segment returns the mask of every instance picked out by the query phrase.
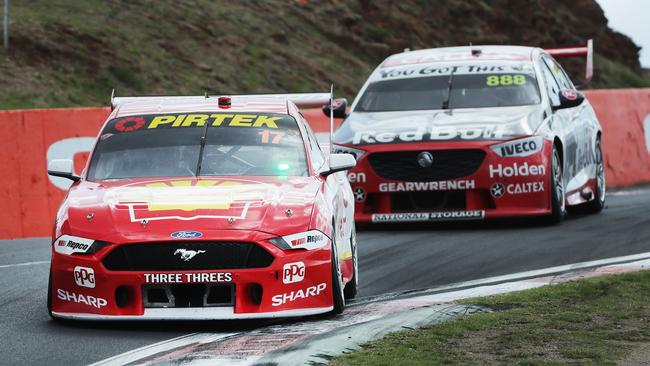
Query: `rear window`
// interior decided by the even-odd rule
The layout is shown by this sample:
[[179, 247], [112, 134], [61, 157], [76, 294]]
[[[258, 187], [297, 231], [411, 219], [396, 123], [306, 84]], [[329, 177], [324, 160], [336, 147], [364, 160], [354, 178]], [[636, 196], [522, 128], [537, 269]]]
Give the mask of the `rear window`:
[[304, 144], [296, 121], [288, 114], [254, 113], [197, 113], [155, 114], [117, 118], [109, 121], [103, 130], [92, 156], [88, 174], [88, 180], [120, 179], [150, 177], [232, 176], [302, 176], [308, 174]]
[[532, 67], [528, 65], [471, 65], [469, 66], [451, 66], [436, 68], [431, 66], [382, 72], [382, 79], [368, 84], [354, 111], [367, 112], [467, 108], [517, 106], [537, 104], [541, 101], [536, 78]]

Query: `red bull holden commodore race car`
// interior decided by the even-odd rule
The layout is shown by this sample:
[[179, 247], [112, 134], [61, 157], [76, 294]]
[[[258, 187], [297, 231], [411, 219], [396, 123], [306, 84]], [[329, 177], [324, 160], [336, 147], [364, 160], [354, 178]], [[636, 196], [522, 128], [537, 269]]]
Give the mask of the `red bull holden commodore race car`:
[[328, 93], [215, 97], [134, 97], [113, 99], [113, 110], [100, 132], [82, 176], [74, 176], [71, 160], [53, 160], [47, 168], [50, 175], [68, 178], [74, 181], [57, 213], [52, 241], [52, 255], [47, 309], [54, 318], [105, 320], [142, 319], [235, 319], [298, 316], [343, 311], [346, 298], [355, 297], [358, 279], [354, 222], [354, 198], [344, 172], [355, 165], [355, 159], [348, 154], [323, 153], [296, 105], [323, 104], [331, 100]]
[[487, 46], [439, 48], [400, 53], [389, 57], [379, 65], [359, 92], [348, 115], [334, 135], [335, 151], [355, 154], [358, 164], [348, 175], [356, 200], [355, 218], [359, 222], [388, 222], [470, 220], [519, 216], [547, 216], [552, 223], [565, 218], [566, 206], [583, 205], [595, 213], [603, 208], [605, 197], [605, 177], [601, 144], [601, 127], [590, 104], [574, 85], [553, 56], [587, 56], [586, 79], [592, 75], [592, 44], [590, 40], [587, 47], [548, 49], [512, 46]]

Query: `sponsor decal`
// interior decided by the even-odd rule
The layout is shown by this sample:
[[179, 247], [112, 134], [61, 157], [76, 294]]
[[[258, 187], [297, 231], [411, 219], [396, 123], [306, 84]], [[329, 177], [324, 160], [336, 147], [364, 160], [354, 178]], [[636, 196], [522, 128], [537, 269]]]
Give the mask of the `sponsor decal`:
[[312, 243], [316, 243], [324, 240], [324, 235], [322, 234], [317, 234], [315, 235], [309, 235], [305, 237], [298, 238], [290, 241], [290, 245], [293, 247], [297, 247], [302, 246], [306, 244]]
[[103, 298], [88, 295], [78, 294], [61, 289], [57, 289], [57, 296], [60, 300], [70, 302], [74, 302], [76, 303], [94, 307], [99, 309], [107, 305], [107, 300]]
[[215, 127], [255, 127], [278, 128], [277, 121], [283, 117], [277, 116], [273, 117], [261, 114], [237, 114], [221, 113], [203, 114], [194, 113], [190, 114], [178, 114], [160, 115], [153, 117], [147, 126], [147, 129], [164, 127], [166, 128], [173, 127], [202, 127], [206, 126]]
[[484, 210], [476, 210], [474, 211], [449, 211], [433, 212], [403, 213], [379, 214], [374, 214], [371, 216], [372, 222], [405, 222], [428, 221], [442, 221], [465, 220], [469, 220], [484, 219]]
[[197, 180], [165, 180], [141, 183], [123, 187], [107, 196], [107, 200], [118, 208], [128, 210], [131, 222], [162, 220], [191, 220], [203, 218], [212, 219], [245, 219], [250, 208], [263, 205], [263, 189], [265, 185], [257, 182], [237, 179], [224, 180], [210, 179], [201, 179]]
[[506, 192], [509, 194], [517, 194], [536, 193], [544, 191], [544, 183], [540, 181], [541, 182], [532, 182], [522, 183], [510, 184], [506, 186]]
[[76, 266], [73, 272], [75, 281], [78, 286], [90, 288], [95, 288], [95, 278], [94, 269], [86, 267]]
[[492, 146], [491, 148], [499, 157], [527, 157], [539, 152], [543, 145], [543, 138], [540, 136], [535, 136], [533, 137], [511, 141]]
[[492, 196], [496, 198], [499, 198], [503, 196], [505, 192], [505, 188], [503, 184], [499, 183], [495, 183], [491, 186], [490, 191]]
[[62, 254], [85, 253], [89, 250], [94, 242], [94, 240], [71, 236], [69, 235], [63, 235], [58, 238], [54, 246], [55, 251]]
[[211, 283], [232, 282], [232, 273], [228, 272], [212, 272], [208, 273], [144, 273], [145, 283], [150, 284], [157, 284], [161, 283], [165, 284], [174, 283]]
[[305, 290], [301, 289], [287, 293], [275, 295], [272, 298], [272, 306], [279, 306], [283, 305], [288, 302], [292, 302], [296, 300], [309, 298], [318, 296], [322, 291], [326, 289], [326, 283], [320, 283], [320, 284], [306, 288]]
[[540, 192], [544, 192], [544, 182], [529, 182], [525, 183], [520, 183], [508, 184], [506, 187], [506, 191], [509, 194], [535, 193]]
[[497, 177], [501, 178], [506, 177], [531, 176], [540, 176], [546, 174], [545, 167], [544, 165], [530, 165], [526, 162], [522, 164], [514, 163], [512, 166], [508, 165], [504, 165], [500, 163], [496, 165], [489, 165], [489, 177], [492, 178]]
[[350, 172], [347, 174], [348, 180], [351, 183], [366, 183], [366, 177], [365, 173], [361, 172]]
[[455, 180], [451, 181], [442, 181], [420, 182], [402, 182], [380, 183], [378, 187], [380, 192], [400, 192], [423, 191], [457, 190], [465, 190], [474, 189], [476, 185], [474, 180]]
[[141, 117], [128, 117], [120, 120], [115, 124], [115, 130], [122, 132], [129, 132], [137, 130], [144, 126], [145, 120]]
[[286, 243], [288, 243], [291, 249], [308, 249], [308, 250], [320, 248], [324, 246], [328, 243], [328, 237], [321, 232], [317, 230], [313, 230], [305, 232], [286, 236], [282, 237]]
[[196, 231], [178, 231], [174, 232], [170, 235], [172, 238], [183, 239], [191, 239], [198, 238], [203, 236], [203, 233]]
[[[383, 69], [378, 72], [381, 79], [388, 79], [414, 77], [418, 77], [455, 74], [455, 75], [466, 74], [496, 73], [498, 74], [516, 72], [523, 72], [532, 73], [532, 68], [521, 65], [457, 65], [430, 65], [415, 67], [387, 69]], [[386, 67], [397, 66], [401, 64], [409, 64], [410, 62], [405, 63], [401, 61], [393, 62], [388, 61], [382, 66]], [[512, 79], [513, 75], [503, 75], [510, 76], [510, 80], [506, 78], [502, 85], [511, 85], [515, 82]], [[517, 79], [518, 84], [514, 85], [520, 85], [525, 83]], [[492, 84], [496, 85], [494, 81], [491, 81]], [[427, 63], [432, 61], [423, 61]], [[498, 81], [502, 82], [500, 78]]]
[[184, 261], [189, 261], [195, 257], [196, 255], [201, 254], [207, 252], [204, 250], [190, 250], [182, 248], [178, 249], [174, 252], [174, 256], [179, 255], [180, 255], [180, 258]]
[[305, 272], [306, 268], [304, 262], [296, 262], [294, 263], [288, 263], [283, 266], [282, 279], [284, 284], [288, 284], [300, 282], [305, 278]]
[[493, 197], [497, 198], [501, 197], [506, 193], [513, 195], [532, 193], [538, 193], [544, 191], [544, 182], [540, 181], [541, 182], [536, 182], [514, 183], [506, 185], [499, 183], [494, 183], [491, 188], [491, 193]]
[[366, 197], [366, 193], [364, 189], [361, 187], [356, 187], [353, 191], [354, 197], [356, 202], [361, 202], [365, 201]]
[[417, 159], [418, 165], [423, 168], [428, 168], [432, 166], [433, 164], [433, 156], [430, 152], [426, 151], [419, 154], [418, 153]]
[[430, 126], [432, 127], [421, 127], [415, 130], [400, 132], [400, 133], [385, 131], [387, 132], [380, 132], [364, 130], [355, 132], [352, 143], [356, 145], [410, 142], [433, 141], [470, 140], [497, 139], [502, 139], [512, 133], [505, 125], [497, 125], [493, 126], [465, 127], [446, 126], [442, 127]]

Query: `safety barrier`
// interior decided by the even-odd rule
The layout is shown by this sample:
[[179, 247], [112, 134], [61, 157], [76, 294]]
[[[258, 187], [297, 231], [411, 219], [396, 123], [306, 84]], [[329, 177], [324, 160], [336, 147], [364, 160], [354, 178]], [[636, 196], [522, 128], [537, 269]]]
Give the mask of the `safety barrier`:
[[[0, 111], [0, 161], [2, 161], [3, 173], [0, 177], [0, 191], [4, 199], [0, 223], [0, 239], [42, 236], [50, 235], [57, 208], [64, 196], [69, 182], [64, 179], [48, 177], [46, 173], [47, 160], [69, 158], [74, 160], [77, 173], [82, 170], [99, 129], [109, 113], [109, 108], [71, 108], [67, 109], [53, 109]], [[598, 115], [603, 128], [603, 145], [609, 186], [626, 186], [650, 182], [650, 89], [626, 89], [622, 90], [599, 90], [586, 92]], [[316, 133], [323, 137], [329, 132], [329, 119], [318, 109], [309, 109], [302, 111]]]
[[603, 145], [606, 168], [607, 181], [609, 186], [627, 186], [650, 182], [650, 89], [621, 89], [617, 90], [594, 90], [584, 92], [592, 104], [602, 126], [603, 132]]

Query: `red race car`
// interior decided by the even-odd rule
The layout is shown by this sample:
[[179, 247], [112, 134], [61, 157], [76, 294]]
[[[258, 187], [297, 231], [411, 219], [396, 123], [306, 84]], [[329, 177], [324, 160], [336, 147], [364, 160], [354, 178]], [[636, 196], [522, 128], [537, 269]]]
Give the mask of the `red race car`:
[[[593, 212], [599, 212], [604, 205], [606, 187], [601, 142], [601, 127], [590, 104], [576, 88], [553, 56], [587, 56], [587, 79], [591, 77], [592, 45], [585, 47], [545, 50], [538, 48], [507, 46], [485, 46], [442, 48], [400, 53], [389, 57], [373, 72], [352, 105], [350, 113], [334, 135], [335, 151], [355, 154], [358, 166], [348, 174], [356, 199], [355, 219], [362, 222], [387, 222], [473, 220], [519, 216], [547, 216], [553, 223], [565, 218], [567, 206], [583, 205]], [[345, 107], [341, 105], [336, 114], [344, 114]]]
[[81, 176], [74, 175], [71, 160], [53, 160], [47, 168], [50, 175], [68, 178], [74, 181], [57, 214], [52, 241], [52, 255], [47, 309], [54, 318], [104, 320], [141, 319], [233, 319], [299, 316], [343, 311], [346, 299], [355, 296], [358, 285], [353, 196], [344, 172], [356, 164], [349, 154], [324, 154], [295, 104], [328, 103], [330, 94], [319, 94], [252, 96], [114, 98], [112, 112], [99, 134], [95, 147]]

